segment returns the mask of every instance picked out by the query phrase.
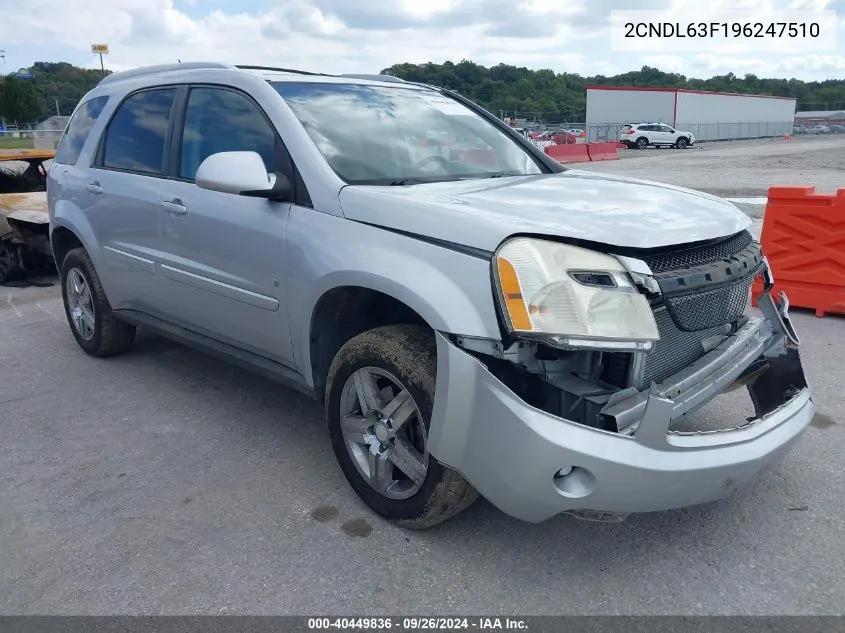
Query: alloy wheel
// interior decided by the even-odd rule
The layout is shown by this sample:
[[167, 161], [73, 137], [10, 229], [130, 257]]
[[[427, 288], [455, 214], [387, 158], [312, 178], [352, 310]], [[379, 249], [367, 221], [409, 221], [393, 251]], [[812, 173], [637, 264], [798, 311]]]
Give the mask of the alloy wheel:
[[71, 320], [76, 331], [84, 340], [89, 341], [94, 337], [95, 329], [95, 309], [90, 286], [83, 272], [78, 268], [74, 267], [69, 270], [65, 282], [65, 291]]
[[340, 399], [341, 429], [345, 445], [355, 467], [364, 480], [381, 495], [394, 500], [406, 499], [417, 493], [425, 481], [428, 469], [427, 433], [420, 410], [409, 390], [393, 375], [381, 368], [369, 366], [360, 368], [353, 372], [344, 385]]

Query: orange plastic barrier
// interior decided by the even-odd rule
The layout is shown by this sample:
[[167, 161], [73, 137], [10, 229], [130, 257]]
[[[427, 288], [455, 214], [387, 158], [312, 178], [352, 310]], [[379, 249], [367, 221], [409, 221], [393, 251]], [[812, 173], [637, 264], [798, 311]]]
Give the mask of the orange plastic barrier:
[[[761, 236], [763, 249], [771, 267], [775, 283], [774, 293], [785, 291], [792, 306], [813, 309], [819, 318], [829, 313], [845, 314], [845, 189], [838, 190], [836, 194], [816, 194], [814, 186], [797, 187], [770, 187]], [[757, 280], [753, 287], [753, 298], [762, 293], [762, 280]]]
[[548, 146], [544, 150], [549, 156], [561, 163], [570, 163], [589, 162], [590, 160], [587, 144], [577, 144], [557, 145]]
[[587, 143], [588, 154], [591, 161], [613, 160], [618, 159], [618, 144], [615, 142], [602, 142], [598, 143]]

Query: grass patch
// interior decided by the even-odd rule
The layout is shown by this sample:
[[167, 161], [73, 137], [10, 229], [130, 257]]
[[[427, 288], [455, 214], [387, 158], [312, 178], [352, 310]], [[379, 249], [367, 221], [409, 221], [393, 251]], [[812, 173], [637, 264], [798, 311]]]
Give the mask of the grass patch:
[[0, 149], [29, 149], [33, 148], [33, 140], [26, 138], [0, 137]]

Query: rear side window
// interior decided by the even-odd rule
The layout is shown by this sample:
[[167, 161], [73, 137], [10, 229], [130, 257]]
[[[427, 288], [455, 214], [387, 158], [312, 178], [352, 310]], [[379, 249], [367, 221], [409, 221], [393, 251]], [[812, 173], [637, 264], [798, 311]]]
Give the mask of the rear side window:
[[82, 104], [73, 115], [66, 129], [58, 148], [54, 159], [55, 163], [72, 165], [76, 163], [87, 139], [93, 127], [108, 101], [108, 95], [91, 99]]
[[143, 91], [130, 96], [117, 110], [108, 127], [104, 144], [103, 167], [154, 175], [163, 175], [166, 137], [169, 120], [176, 93], [176, 88], [168, 88]]

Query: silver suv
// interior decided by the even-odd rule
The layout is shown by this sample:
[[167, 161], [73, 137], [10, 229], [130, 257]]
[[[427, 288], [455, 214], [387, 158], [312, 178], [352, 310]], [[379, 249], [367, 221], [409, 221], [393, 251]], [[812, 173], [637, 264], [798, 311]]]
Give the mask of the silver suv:
[[[750, 220], [726, 200], [668, 185], [565, 169], [485, 110], [449, 91], [385, 77], [333, 76], [278, 69], [195, 63], [133, 70], [106, 77], [77, 107], [49, 174], [48, 192], [52, 250], [61, 272], [64, 303], [71, 331], [82, 350], [98, 358], [130, 349], [138, 326], [263, 373], [324, 402], [328, 432], [340, 468], [357, 494], [379, 515], [412, 528], [428, 528], [468, 508], [480, 494], [505, 513], [535, 523], [563, 513], [600, 520], [619, 520], [630, 513], [667, 509], [718, 500], [747, 485], [794, 444], [814, 414], [784, 296], [774, 297], [767, 262], [748, 230]], [[686, 427], [688, 416], [726, 390], [747, 387], [757, 413], [717, 431]], [[756, 312], [746, 308], [753, 279], [765, 284]]]
[[619, 134], [618, 140], [630, 148], [645, 149], [650, 146], [659, 147], [663, 146], [684, 149], [695, 144], [695, 138], [690, 131], [677, 130], [663, 123], [642, 123], [638, 124], [628, 124], [623, 127]]

